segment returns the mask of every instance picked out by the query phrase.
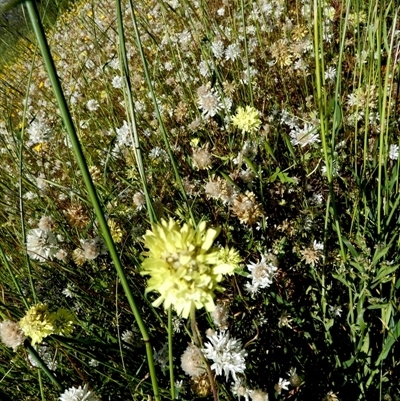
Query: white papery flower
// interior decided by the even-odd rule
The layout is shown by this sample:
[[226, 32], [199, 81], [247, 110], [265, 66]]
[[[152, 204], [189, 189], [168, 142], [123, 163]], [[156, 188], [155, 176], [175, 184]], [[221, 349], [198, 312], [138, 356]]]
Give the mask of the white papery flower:
[[207, 119], [214, 116], [222, 109], [223, 105], [221, 99], [219, 95], [215, 89], [210, 89], [206, 86], [203, 86], [197, 91], [198, 95], [198, 105], [202, 112], [203, 117]]
[[292, 145], [296, 146], [300, 145], [302, 147], [319, 142], [320, 142], [319, 136], [314, 127], [306, 123], [303, 128], [297, 127], [290, 132], [290, 141]]
[[255, 263], [253, 262], [247, 265], [247, 267], [251, 273], [252, 280], [252, 284], [248, 286], [248, 289], [252, 288], [256, 289], [269, 287], [272, 284], [275, 273], [278, 269], [271, 260], [266, 258], [266, 256], [262, 255], [261, 260]]
[[251, 390], [247, 387], [242, 379], [238, 379], [231, 387], [231, 390], [233, 394], [234, 395], [240, 400], [241, 396], [242, 397], [246, 400], [244, 401], [249, 401]]
[[33, 259], [42, 262], [46, 261], [48, 259], [52, 259], [58, 251], [57, 245], [58, 243], [57, 239], [54, 234], [50, 231], [37, 228], [29, 231], [27, 235], [27, 251], [29, 256]]
[[72, 387], [69, 389], [65, 390], [65, 392], [59, 397], [59, 401], [100, 401], [100, 400], [96, 395], [96, 394], [89, 390], [88, 389], [88, 384], [86, 384], [83, 389], [80, 385], [78, 388], [74, 387]]
[[217, 375], [222, 375], [223, 372], [227, 380], [228, 380], [230, 373], [235, 381], [237, 381], [236, 373], [243, 373], [246, 367], [245, 358], [247, 356], [247, 352], [242, 348], [241, 341], [234, 338], [230, 338], [228, 331], [218, 333], [214, 333], [207, 336], [210, 341], [205, 344], [205, 348], [202, 351], [205, 357], [215, 362], [211, 365], [211, 369], [215, 371]]
[[86, 106], [89, 111], [96, 111], [99, 107], [99, 103], [98, 101], [94, 99], [90, 99], [87, 103]]

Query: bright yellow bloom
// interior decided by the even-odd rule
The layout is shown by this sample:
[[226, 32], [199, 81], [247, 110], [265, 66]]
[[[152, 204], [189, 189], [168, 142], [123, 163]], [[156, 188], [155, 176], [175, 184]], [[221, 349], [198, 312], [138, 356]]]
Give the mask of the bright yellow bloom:
[[242, 131], [242, 133], [249, 133], [257, 131], [260, 128], [261, 124], [259, 113], [254, 107], [247, 105], [245, 109], [239, 106], [237, 110], [236, 114], [232, 119], [232, 124]]
[[209, 311], [214, 310], [215, 305], [213, 299], [214, 291], [223, 289], [217, 284], [222, 280], [224, 274], [233, 273], [234, 266], [223, 262], [219, 255], [219, 251], [212, 248], [213, 241], [219, 235], [219, 229], [206, 229], [206, 223], [202, 221], [196, 229], [186, 223], [181, 227], [171, 218], [169, 222], [162, 220], [160, 224], [152, 224], [152, 231], [148, 230], [144, 236], [144, 243], [149, 250], [143, 254], [148, 257], [142, 263], [142, 275], [150, 275], [146, 292], [155, 291], [159, 292], [161, 296], [152, 304], [159, 307], [164, 301], [164, 308], [168, 309], [171, 305], [176, 309], [177, 314], [187, 318], [193, 305], [198, 309], [204, 306]]
[[46, 337], [54, 332], [53, 324], [52, 320], [51, 315], [48, 310], [48, 305], [40, 303], [36, 305], [31, 307], [23, 318], [19, 322], [21, 329], [25, 335], [30, 337], [32, 345], [39, 343]]

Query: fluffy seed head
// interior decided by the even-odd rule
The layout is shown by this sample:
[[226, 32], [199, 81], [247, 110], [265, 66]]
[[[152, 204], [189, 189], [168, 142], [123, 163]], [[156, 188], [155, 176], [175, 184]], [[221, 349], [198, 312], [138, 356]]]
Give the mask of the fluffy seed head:
[[205, 373], [203, 358], [200, 349], [195, 346], [194, 344], [190, 344], [183, 353], [181, 357], [181, 366], [184, 372], [188, 375], [192, 377], [197, 377]]
[[8, 347], [13, 348], [14, 351], [16, 351], [17, 347], [23, 343], [25, 337], [18, 323], [8, 320], [6, 320], [0, 323], [0, 337], [2, 342]]

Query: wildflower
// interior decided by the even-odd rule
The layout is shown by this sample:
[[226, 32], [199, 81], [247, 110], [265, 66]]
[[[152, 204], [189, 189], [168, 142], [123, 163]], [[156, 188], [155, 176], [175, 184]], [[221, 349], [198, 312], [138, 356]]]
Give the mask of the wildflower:
[[29, 231], [27, 235], [27, 252], [29, 256], [33, 259], [38, 261], [43, 262], [54, 257], [57, 252], [57, 245], [58, 241], [54, 234], [50, 231], [37, 228]]
[[74, 316], [68, 309], [64, 308], [58, 308], [57, 312], [53, 312], [50, 316], [52, 322], [53, 328], [53, 333], [61, 335], [68, 336], [72, 333], [76, 320]]
[[199, 396], [201, 397], [205, 397], [211, 394], [212, 390], [209, 379], [207, 374], [203, 374], [203, 375], [193, 378], [192, 377], [193, 382], [192, 387], [193, 391]]
[[178, 317], [174, 317], [172, 322], [173, 328], [174, 333], [180, 333], [181, 331], [182, 319]]
[[38, 224], [38, 228], [42, 230], [49, 231], [51, 231], [53, 228], [54, 230], [54, 221], [51, 216], [42, 216]]
[[165, 161], [167, 161], [169, 158], [167, 152], [163, 149], [159, 147], [156, 147], [150, 150], [148, 157], [154, 160], [155, 160], [159, 159]]
[[267, 288], [272, 284], [275, 273], [277, 270], [277, 266], [275, 265], [268, 259], [262, 254], [261, 260], [256, 263], [251, 262], [247, 267], [251, 273], [252, 279], [252, 285], [258, 288]]
[[279, 394], [281, 394], [282, 390], [288, 390], [288, 386], [290, 383], [291, 382], [282, 378], [279, 378], [279, 382], [274, 386], [275, 391]]
[[236, 373], [243, 373], [246, 367], [245, 358], [247, 356], [247, 352], [243, 349], [240, 341], [230, 337], [228, 331], [216, 333], [207, 336], [209, 340], [205, 345], [205, 349], [202, 349], [204, 356], [209, 359], [213, 360], [213, 363], [210, 368], [216, 371], [216, 375], [221, 375], [223, 371], [227, 380], [228, 380], [230, 373], [234, 380], [237, 381]]
[[210, 90], [208, 86], [202, 86], [197, 90], [198, 98], [198, 105], [202, 112], [203, 117], [207, 119], [214, 116], [222, 109], [222, 105], [220, 97], [214, 88]]
[[192, 155], [193, 165], [196, 169], [200, 170], [209, 169], [212, 167], [212, 154], [211, 154], [208, 149], [209, 145], [207, 142], [207, 144], [199, 148], [193, 149], [192, 151]]
[[261, 205], [256, 201], [255, 193], [248, 191], [244, 194], [239, 194], [233, 201], [232, 212], [237, 216], [241, 223], [251, 225], [255, 224], [263, 214], [263, 209]]
[[218, 255], [221, 260], [225, 263], [232, 265], [235, 269], [239, 269], [241, 264], [243, 260], [239, 253], [236, 249], [225, 246], [226, 247], [220, 249]]
[[121, 127], [116, 129], [116, 133], [117, 135], [116, 140], [116, 144], [114, 150], [114, 151], [119, 148], [128, 147], [132, 145], [132, 136], [130, 127], [126, 121], [124, 119], [123, 124]]
[[59, 401], [100, 401], [100, 400], [96, 395], [96, 394], [88, 389], [88, 384], [86, 384], [83, 389], [80, 385], [77, 389], [76, 387], [72, 387], [69, 389], [65, 390], [65, 392], [59, 397]]
[[236, 127], [241, 130], [243, 134], [247, 132], [248, 133], [256, 132], [261, 126], [261, 121], [259, 113], [254, 107], [247, 105], [245, 109], [239, 106], [237, 110], [236, 114], [232, 119], [232, 124]]
[[332, 82], [335, 80], [336, 74], [336, 68], [332, 66], [330, 66], [325, 72], [325, 80], [328, 80]]
[[236, 192], [233, 186], [227, 181], [217, 176], [217, 179], [211, 178], [209, 182], [205, 185], [205, 192], [208, 198], [221, 199], [225, 203], [232, 203], [236, 196]]
[[18, 323], [8, 320], [6, 320], [0, 323], [0, 336], [1, 340], [6, 346], [11, 348], [16, 352], [17, 347], [22, 344], [25, 339], [25, 337]]
[[112, 86], [116, 89], [122, 88], [124, 84], [124, 80], [123, 77], [119, 76], [115, 76], [112, 80]]
[[224, 53], [224, 45], [222, 41], [220, 40], [216, 40], [211, 43], [211, 50], [213, 54], [216, 59], [221, 59]]
[[225, 59], [234, 61], [239, 57], [240, 53], [240, 47], [238, 43], [229, 44], [225, 51]]
[[115, 243], [119, 243], [122, 241], [123, 235], [124, 234], [123, 231], [118, 223], [113, 219], [109, 219], [107, 222], [110, 229], [110, 231], [112, 238]]
[[281, 327], [285, 327], [292, 328], [290, 324], [292, 321], [291, 317], [287, 313], [283, 313], [279, 319], [278, 320], [278, 327], [283, 328]]
[[96, 360], [92, 358], [93, 359], [90, 359], [88, 363], [90, 365], [88, 366], [94, 367], [98, 367], [99, 365], [99, 361]]
[[331, 391], [326, 394], [326, 395], [323, 399], [323, 401], [338, 401], [339, 399], [336, 394]]
[[47, 336], [54, 333], [54, 328], [52, 319], [50, 314], [48, 310], [48, 305], [40, 303], [36, 305], [31, 307], [23, 318], [19, 322], [21, 328], [23, 332], [26, 336], [31, 337], [32, 345], [39, 343]]
[[72, 258], [76, 265], [81, 266], [86, 262], [86, 260], [84, 252], [81, 248], [77, 248], [73, 251], [72, 256]]
[[240, 400], [241, 396], [242, 397], [246, 400], [244, 401], [249, 401], [251, 390], [249, 390], [242, 379], [237, 379], [239, 380], [235, 381], [231, 387], [231, 390], [233, 394], [234, 395]]
[[29, 135], [29, 140], [27, 144], [29, 146], [40, 144], [48, 142], [52, 135], [52, 131], [50, 127], [45, 120], [45, 116], [38, 116], [31, 122], [29, 128], [26, 130]]
[[314, 239], [313, 245], [300, 251], [301, 255], [303, 256], [301, 260], [304, 260], [306, 264], [311, 264], [309, 265], [314, 266], [316, 262], [318, 262], [320, 258], [322, 255], [323, 247], [324, 249], [323, 244], [318, 242]]
[[107, 249], [105, 246], [104, 242], [98, 237], [97, 237], [93, 239], [84, 240], [80, 240], [84, 254], [85, 259], [88, 260], [92, 260], [96, 259], [99, 255], [103, 255], [107, 253]]
[[86, 106], [89, 111], [95, 111], [99, 108], [99, 104], [97, 100], [92, 99], [87, 102]]
[[193, 344], [189, 344], [189, 345], [184, 352], [181, 357], [181, 366], [184, 372], [188, 375], [192, 377], [197, 377], [205, 373], [203, 358], [200, 349]]
[[399, 146], [394, 144], [391, 144], [389, 150], [389, 158], [392, 160], [398, 160], [399, 152]]
[[289, 372], [288, 371], [290, 385], [291, 384], [294, 387], [299, 387], [302, 381], [300, 376], [296, 373], [296, 368], [291, 368]]
[[181, 228], [172, 218], [168, 222], [162, 219], [160, 224], [152, 224], [152, 231], [148, 230], [144, 236], [144, 243], [149, 250], [143, 254], [148, 257], [142, 263], [142, 275], [150, 275], [146, 292], [157, 291], [161, 294], [152, 305], [157, 306], [163, 303], [166, 309], [172, 304], [176, 310], [177, 314], [187, 318], [192, 307], [200, 308], [204, 306], [209, 312], [214, 309], [213, 295], [215, 290], [222, 290], [218, 284], [222, 279], [224, 274], [233, 273], [234, 266], [222, 262], [218, 256], [218, 251], [212, 250], [212, 243], [219, 233], [219, 229], [206, 229], [206, 222], [202, 222], [196, 229], [185, 223]]
[[136, 192], [133, 196], [133, 202], [137, 209], [138, 210], [142, 210], [144, 207], [146, 203], [145, 195], [141, 192]]
[[291, 144], [295, 146], [300, 145], [302, 147], [319, 142], [320, 142], [318, 133], [315, 132], [316, 128], [309, 125], [310, 124], [305, 124], [303, 128], [294, 127], [289, 134], [291, 139], [290, 140]]
[[[132, 346], [138, 346], [139, 344], [138, 338], [137, 337], [137, 333], [133, 331], [129, 330], [125, 330], [122, 334], [121, 337], [122, 341]], [[124, 346], [125, 348], [129, 348], [125, 345]]]
[[220, 330], [227, 330], [228, 328], [228, 323], [227, 325], [228, 319], [228, 310], [226, 306], [222, 304], [217, 304], [213, 312], [211, 313], [213, 321], [216, 327]]
[[268, 401], [269, 399], [268, 394], [260, 390], [252, 390], [251, 389], [250, 394], [252, 401]]
[[342, 309], [337, 305], [334, 306], [330, 305], [329, 308], [329, 310], [332, 316], [335, 317], [341, 317]]

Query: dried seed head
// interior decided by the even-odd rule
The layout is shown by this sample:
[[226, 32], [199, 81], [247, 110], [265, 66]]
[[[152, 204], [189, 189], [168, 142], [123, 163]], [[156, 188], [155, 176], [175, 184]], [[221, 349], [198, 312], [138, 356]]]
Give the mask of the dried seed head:
[[262, 206], [257, 201], [254, 193], [247, 190], [245, 194], [240, 194], [234, 199], [232, 209], [233, 213], [237, 216], [241, 223], [252, 225], [256, 223], [260, 218], [264, 214]]
[[201, 352], [194, 344], [190, 344], [184, 352], [181, 357], [181, 366], [184, 372], [188, 375], [192, 377], [197, 377], [205, 373], [205, 369]]
[[16, 352], [17, 347], [22, 344], [25, 339], [25, 337], [18, 323], [8, 320], [6, 320], [0, 323], [0, 337], [2, 342], [7, 346], [11, 348]]

